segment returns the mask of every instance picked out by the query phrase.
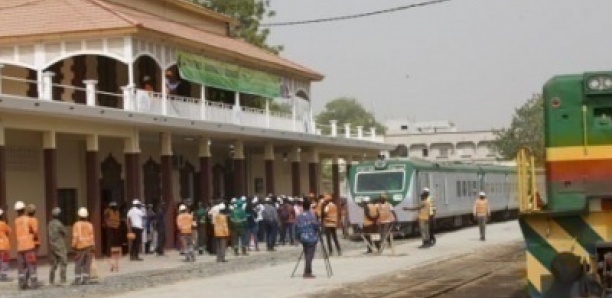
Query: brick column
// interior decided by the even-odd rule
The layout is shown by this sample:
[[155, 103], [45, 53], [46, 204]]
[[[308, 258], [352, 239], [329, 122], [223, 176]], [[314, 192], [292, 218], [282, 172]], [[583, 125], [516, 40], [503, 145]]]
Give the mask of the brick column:
[[233, 160], [234, 168], [234, 196], [239, 196], [246, 195], [245, 178], [245, 164], [244, 145], [240, 140], [235, 143]]
[[95, 254], [97, 257], [101, 257], [103, 253], [102, 242], [102, 206], [100, 198], [100, 186], [99, 182], [100, 176], [100, 170], [98, 160], [98, 135], [88, 135], [86, 143], [86, 154], [85, 158], [86, 178], [87, 208], [90, 215], [90, 220], [93, 225], [95, 232]]
[[274, 165], [275, 155], [274, 151], [274, 147], [271, 143], [267, 143], [265, 147], [265, 152], [264, 156], [265, 164], [265, 190], [266, 194], [275, 194], [275, 184]]
[[57, 164], [56, 141], [56, 135], [54, 131], [43, 132], [43, 147], [44, 169], [45, 193], [45, 202], [46, 218], [50, 218], [52, 209], [58, 206], [57, 189]]
[[292, 196], [299, 195], [301, 194], [301, 164], [300, 155], [301, 149], [299, 148], [294, 148], [292, 151], [292, 160], [291, 164], [292, 180]]
[[339, 181], [339, 173], [338, 156], [334, 155], [332, 158], [332, 185], [333, 197], [336, 202], [339, 197], [339, 192], [340, 188]]
[[319, 179], [320, 175], [319, 168], [320, 170], [319, 161], [319, 156], [317, 148], [313, 148], [310, 154], [311, 155], [308, 167], [309, 167], [309, 192], [313, 193], [316, 195], [320, 194], [319, 193]]
[[141, 194], [141, 179], [140, 170], [141, 172], [140, 159], [139, 134], [138, 130], [133, 130], [132, 136], [125, 139], [124, 148], [125, 177], [127, 203], [131, 204], [131, 200], [138, 199], [143, 202]]
[[3, 208], [4, 210], [8, 210], [6, 195], [6, 164], [5, 141], [5, 128], [0, 126], [0, 208]]
[[165, 204], [166, 240], [166, 248], [170, 248], [174, 247], [175, 232], [174, 223], [174, 208], [173, 185], [173, 181], [172, 176], [173, 172], [172, 167], [172, 158], [173, 154], [172, 150], [171, 135], [170, 133], [160, 133], [161, 153], [161, 178], [162, 200]]
[[200, 196], [199, 201], [205, 204], [212, 205], [212, 171], [212, 167], [210, 145], [210, 140], [207, 138], [201, 138], [199, 146], [200, 175]]

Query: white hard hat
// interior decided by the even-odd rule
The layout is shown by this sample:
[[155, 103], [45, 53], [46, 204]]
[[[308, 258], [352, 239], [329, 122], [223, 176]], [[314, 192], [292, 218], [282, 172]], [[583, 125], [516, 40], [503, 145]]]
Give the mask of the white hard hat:
[[246, 201], [247, 200], [246, 196], [242, 196], [240, 199], [242, 200], [240, 201]]
[[366, 196], [367, 197], [363, 198], [364, 203], [365, 202], [369, 202], [370, 201], [370, 197]]
[[482, 192], [479, 193], [479, 196], [484, 197], [486, 196], [485, 192], [480, 191]]
[[26, 206], [25, 207], [25, 203], [21, 201], [17, 201], [14, 206], [14, 209], [17, 211], [24, 210]]
[[430, 192], [430, 189], [428, 187], [424, 187], [423, 190], [423, 192]]
[[78, 215], [79, 217], [84, 218], [88, 217], [88, 210], [86, 208], [82, 207], [78, 210]]
[[140, 200], [136, 199], [134, 199], [132, 203], [134, 205], [141, 205], [141, 204]]
[[292, 197], [288, 197], [288, 201], [293, 202], [294, 200], [294, 198]]
[[238, 200], [236, 198], [232, 198], [231, 201], [231, 203], [234, 203]]
[[270, 202], [271, 200], [271, 198], [270, 197], [266, 197], [265, 200], [265, 202]]
[[259, 197], [255, 196], [252, 201], [253, 205], [254, 204], [258, 202], [258, 198]]
[[183, 204], [182, 203], [179, 207], [179, 211], [183, 211], [187, 210], [187, 207]]

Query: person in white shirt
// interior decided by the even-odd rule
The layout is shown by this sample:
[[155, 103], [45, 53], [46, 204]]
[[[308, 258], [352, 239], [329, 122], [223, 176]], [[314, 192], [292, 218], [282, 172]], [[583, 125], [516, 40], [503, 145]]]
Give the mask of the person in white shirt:
[[136, 198], [132, 203], [132, 208], [128, 212], [127, 216], [128, 222], [128, 232], [136, 234], [133, 240], [131, 245], [130, 256], [130, 261], [143, 261], [139, 257], [140, 247], [141, 249], [143, 231], [144, 225], [144, 219], [146, 215], [142, 207], [142, 203]]

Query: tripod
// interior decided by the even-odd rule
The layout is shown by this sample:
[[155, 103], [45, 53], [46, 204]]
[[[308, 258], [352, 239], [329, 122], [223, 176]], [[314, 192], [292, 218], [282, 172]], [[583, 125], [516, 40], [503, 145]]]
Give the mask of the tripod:
[[[328, 278], [332, 276], [333, 276], [333, 272], [329, 258], [329, 256], [326, 248], [325, 247], [324, 241], [320, 229], [318, 232], [319, 237], [324, 260], [326, 268]], [[293, 278], [302, 258], [304, 257], [304, 249], [302, 249], [295, 266], [291, 276]]]

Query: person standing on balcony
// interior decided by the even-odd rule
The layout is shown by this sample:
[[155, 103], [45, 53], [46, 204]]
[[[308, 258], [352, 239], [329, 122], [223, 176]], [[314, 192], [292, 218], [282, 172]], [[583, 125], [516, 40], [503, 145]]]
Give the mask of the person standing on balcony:
[[190, 91], [191, 87], [189, 83], [179, 78], [176, 68], [172, 68], [167, 70], [165, 75], [166, 77], [166, 82], [167, 94], [185, 97], [190, 97]]
[[152, 92], [156, 92], [153, 82], [150, 76], [144, 76], [142, 80], [140, 88], [146, 91]]

